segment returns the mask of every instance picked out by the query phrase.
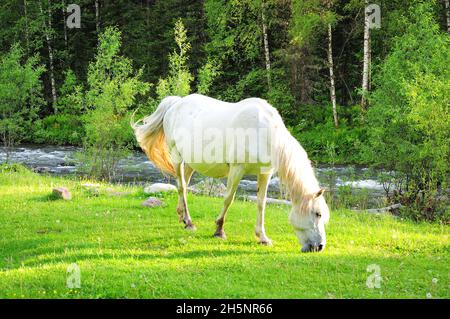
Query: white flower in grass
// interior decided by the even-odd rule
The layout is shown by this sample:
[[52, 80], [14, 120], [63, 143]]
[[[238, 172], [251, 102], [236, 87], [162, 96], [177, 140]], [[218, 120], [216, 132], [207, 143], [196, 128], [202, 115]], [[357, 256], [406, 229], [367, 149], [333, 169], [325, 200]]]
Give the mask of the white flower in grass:
[[428, 292], [426, 295], [427, 299], [431, 299], [432, 297], [431, 293]]
[[432, 281], [433, 284], [437, 284], [438, 280], [437, 278], [433, 278]]

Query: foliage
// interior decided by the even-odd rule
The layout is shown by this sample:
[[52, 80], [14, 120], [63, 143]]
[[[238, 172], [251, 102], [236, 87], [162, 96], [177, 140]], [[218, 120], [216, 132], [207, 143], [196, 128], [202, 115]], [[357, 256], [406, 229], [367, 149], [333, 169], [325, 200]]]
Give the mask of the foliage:
[[448, 110], [450, 103], [448, 92], [450, 87], [450, 69], [442, 66], [450, 64], [450, 41], [447, 35], [441, 33], [430, 12], [430, 6], [420, 4], [412, 13], [404, 35], [398, 38], [393, 52], [386, 58], [375, 80], [377, 87], [372, 97], [373, 107], [369, 110], [368, 121], [370, 126], [367, 156], [374, 164], [396, 172], [396, 193], [391, 200], [404, 203], [413, 217], [419, 219], [423, 218], [431, 220], [441, 218], [446, 209], [446, 203], [439, 203], [439, 194], [447, 189], [449, 172], [449, 132], [450, 124]]
[[79, 115], [63, 114], [58, 114], [54, 115], [50, 115], [42, 119], [38, 120], [34, 123], [33, 140], [38, 143], [57, 145], [81, 145], [84, 135], [84, 129], [83, 122]]
[[83, 163], [86, 165], [82, 168], [91, 176], [99, 178], [112, 179], [119, 160], [125, 156], [132, 145], [132, 131], [129, 125], [128, 111], [135, 102], [136, 96], [147, 92], [149, 85], [140, 80], [142, 69], [134, 75], [131, 60], [119, 55], [121, 43], [121, 35], [117, 28], [109, 27], [99, 37], [98, 51], [95, 60], [89, 65], [88, 78], [88, 89], [85, 95], [86, 105], [89, 111], [83, 117], [85, 125], [86, 135], [84, 142]]
[[16, 43], [11, 48], [9, 52], [0, 57], [0, 138], [6, 148], [8, 157], [8, 151], [10, 147], [20, 142], [28, 134], [31, 122], [42, 103], [41, 94], [41, 86], [40, 77], [44, 70], [42, 66], [38, 65], [38, 55], [24, 60], [24, 53]]
[[[174, 40], [177, 45], [177, 49], [172, 52], [169, 57], [169, 77], [162, 79], [160, 79], [156, 88], [157, 100], [153, 100], [156, 103], [168, 95], [183, 96], [188, 95], [191, 91], [191, 84], [194, 78], [189, 69], [187, 64], [189, 57], [189, 52], [192, 45], [188, 42], [187, 31], [184, 26], [182, 20], [178, 19], [175, 24], [174, 29]], [[213, 82], [220, 73], [218, 61], [213, 60], [208, 60], [198, 71], [197, 93], [206, 94], [208, 93]]]
[[65, 77], [64, 81], [59, 90], [57, 105], [58, 112], [60, 113], [74, 115], [81, 115], [84, 110], [84, 105], [82, 97], [83, 86], [79, 82], [74, 72], [70, 69], [65, 72]]
[[[339, 128], [335, 128], [330, 115], [331, 109], [326, 106], [304, 106], [302, 114], [305, 114], [300, 120], [298, 125], [290, 128], [293, 135], [297, 138], [313, 160], [322, 163], [340, 164], [347, 163], [352, 163], [354, 164], [363, 163], [364, 159], [361, 155], [363, 146], [366, 139], [366, 128], [361, 124], [360, 117], [361, 115], [359, 107], [345, 108], [338, 106], [338, 111], [341, 116], [341, 122]], [[314, 109], [314, 111], [309, 110]]]
[[159, 99], [161, 99], [168, 95], [185, 96], [190, 93], [190, 87], [193, 77], [189, 70], [187, 65], [188, 57], [188, 53], [191, 47], [191, 46], [187, 39], [186, 30], [180, 18], [175, 22], [174, 33], [175, 41], [177, 45], [177, 49], [172, 52], [169, 57], [169, 75], [167, 79], [160, 79], [157, 88], [157, 92]]
[[2, 163], [4, 164], [0, 164], [0, 172], [3, 174], [7, 173], [14, 174], [16, 173], [22, 175], [22, 176], [26, 176], [32, 174], [32, 172], [26, 167], [18, 163]]
[[198, 77], [197, 92], [201, 94], [208, 94], [214, 81], [216, 77], [220, 75], [220, 67], [217, 61], [213, 61], [209, 60], [199, 69], [198, 73]]
[[[10, 81], [10, 68], [3, 68], [0, 75], [11, 88], [1, 91], [17, 102], [1, 104], [15, 109], [13, 118], [2, 114], [1, 130], [11, 132], [12, 144], [20, 141], [65, 144], [85, 144], [89, 167], [105, 156], [114, 158], [108, 163], [114, 163], [132, 147], [138, 147], [127, 125], [130, 108], [138, 108], [137, 117], [147, 115], [154, 110], [162, 98], [168, 95], [184, 95], [194, 92], [233, 102], [250, 97], [265, 98], [278, 109], [287, 125], [316, 162], [336, 164], [355, 163], [385, 167], [393, 180], [389, 181], [391, 201], [401, 201], [409, 207], [414, 206], [417, 217], [431, 219], [443, 212], [440, 198], [446, 196], [448, 173], [444, 163], [448, 162], [448, 64], [448, 42], [443, 33], [447, 31], [446, 9], [440, 0], [378, 0], [382, 10], [382, 28], [371, 32], [372, 90], [376, 90], [371, 99], [374, 106], [366, 115], [355, 108], [361, 87], [361, 63], [363, 58], [364, 0], [322, 0], [214, 0], [196, 1], [166, 0], [144, 1], [138, 6], [128, 1], [100, 1], [100, 15], [96, 17], [95, 7], [86, 0], [79, 2], [83, 9], [83, 28], [68, 30], [62, 20], [63, 2], [38, 2], [5, 0], [0, 15], [0, 56], [8, 57], [13, 43], [22, 49], [20, 65], [33, 60], [35, 71], [41, 63], [48, 66], [36, 78], [35, 89], [30, 90], [19, 82]], [[329, 73], [327, 69], [327, 25], [332, 25], [333, 53], [336, 95], [342, 127], [334, 129], [329, 121], [332, 117], [329, 102]], [[54, 77], [56, 82], [58, 115], [53, 117], [49, 50], [48, 43], [52, 46]], [[271, 85], [267, 82], [265, 43], [269, 53]], [[120, 40], [109, 35], [113, 25], [120, 26]], [[17, 101], [29, 96], [21, 107]], [[144, 95], [147, 86], [155, 88]], [[115, 164], [99, 171], [111, 170]], [[267, 38], [264, 42], [263, 24]], [[36, 116], [40, 119], [30, 125]]]

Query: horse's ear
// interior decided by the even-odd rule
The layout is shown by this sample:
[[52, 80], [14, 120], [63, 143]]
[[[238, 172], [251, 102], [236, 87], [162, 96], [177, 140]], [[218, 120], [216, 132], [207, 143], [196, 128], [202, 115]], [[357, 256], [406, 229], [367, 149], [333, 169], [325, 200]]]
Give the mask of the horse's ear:
[[321, 189], [316, 193], [314, 195], [314, 199], [318, 198], [318, 197], [322, 196], [325, 191], [325, 189], [321, 188], [323, 189]]

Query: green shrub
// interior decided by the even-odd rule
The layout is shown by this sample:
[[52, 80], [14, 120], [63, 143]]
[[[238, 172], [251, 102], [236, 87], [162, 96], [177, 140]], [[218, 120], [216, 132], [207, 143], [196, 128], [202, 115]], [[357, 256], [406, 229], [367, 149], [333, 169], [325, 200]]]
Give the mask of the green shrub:
[[84, 130], [83, 123], [80, 116], [65, 114], [58, 114], [56, 115], [51, 115], [35, 122], [35, 126], [33, 136], [33, 140], [38, 143], [43, 143], [61, 145], [81, 145], [84, 134]]
[[295, 127], [290, 128], [291, 132], [299, 141], [305, 149], [312, 160], [321, 163], [344, 164], [354, 163], [357, 164], [362, 162], [362, 146], [366, 138], [366, 131], [362, 126], [352, 127], [348, 126], [345, 121], [341, 121], [339, 128], [335, 128], [331, 117], [327, 122], [318, 124], [313, 127], [305, 128], [303, 123]]
[[372, 106], [368, 111], [369, 141], [366, 149], [367, 157], [374, 165], [396, 173], [392, 175], [395, 188], [390, 201], [402, 203], [413, 219], [448, 219], [447, 205], [445, 199], [449, 173], [449, 139], [450, 125], [448, 109], [450, 102], [450, 69], [442, 66], [450, 66], [450, 37], [440, 31], [428, 4], [421, 4], [412, 11], [405, 33], [397, 39], [394, 49], [381, 66], [380, 71], [374, 79], [376, 87], [372, 97]]
[[5, 164], [0, 164], [0, 173], [14, 173], [27, 174], [31, 173], [31, 170], [23, 165], [18, 163], [3, 163]]
[[44, 66], [38, 65], [39, 57], [35, 56], [29, 58], [25, 60], [24, 53], [18, 44], [14, 44], [8, 52], [0, 57], [0, 139], [6, 150], [7, 160], [8, 162], [10, 148], [23, 140], [29, 136], [29, 132], [32, 124], [32, 120], [36, 117], [37, 112], [43, 103], [42, 96], [42, 84], [40, 81], [40, 77], [44, 70]]
[[88, 111], [83, 117], [84, 126], [86, 133], [83, 142], [84, 151], [78, 155], [82, 160], [81, 171], [95, 178], [111, 180], [115, 176], [115, 172], [118, 162], [128, 154], [133, 145], [133, 132], [129, 124], [129, 115], [131, 107], [136, 103], [136, 97], [147, 92], [149, 88], [148, 84], [141, 81], [142, 69], [134, 73], [131, 60], [119, 54], [121, 43], [121, 33], [117, 28], [109, 27], [99, 36], [98, 50], [95, 60], [90, 63], [88, 70], [88, 89], [84, 98]]

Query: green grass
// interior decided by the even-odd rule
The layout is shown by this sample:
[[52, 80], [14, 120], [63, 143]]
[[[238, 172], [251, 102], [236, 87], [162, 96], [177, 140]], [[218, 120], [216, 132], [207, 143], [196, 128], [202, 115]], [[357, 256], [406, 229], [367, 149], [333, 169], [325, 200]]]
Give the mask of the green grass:
[[[13, 173], [0, 171], [0, 298], [426, 298], [428, 293], [434, 298], [449, 298], [449, 226], [400, 220], [390, 216], [359, 213], [342, 210], [333, 212], [327, 230], [328, 248], [322, 253], [303, 254], [287, 219], [288, 207], [268, 206], [266, 225], [267, 232], [274, 242], [274, 247], [264, 247], [257, 244], [253, 231], [256, 215], [255, 203], [235, 202], [230, 210], [225, 227], [229, 240], [223, 241], [212, 237], [215, 219], [222, 205], [222, 200], [189, 195], [190, 211], [198, 230], [190, 233], [182, 228], [175, 211], [176, 195], [165, 195], [166, 208], [142, 208], [141, 203], [146, 197], [139, 188], [108, 186], [119, 190], [125, 189], [132, 194], [116, 197], [101, 191], [99, 196], [93, 196], [81, 187], [82, 181], [40, 176], [27, 172]], [[81, 289], [70, 289], [66, 287], [67, 267], [76, 262], [81, 271]], [[372, 264], [380, 266], [382, 280], [380, 289], [366, 288], [367, 267]], [[54, 200], [50, 195], [53, 186], [68, 186], [73, 194], [73, 201]]]

